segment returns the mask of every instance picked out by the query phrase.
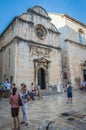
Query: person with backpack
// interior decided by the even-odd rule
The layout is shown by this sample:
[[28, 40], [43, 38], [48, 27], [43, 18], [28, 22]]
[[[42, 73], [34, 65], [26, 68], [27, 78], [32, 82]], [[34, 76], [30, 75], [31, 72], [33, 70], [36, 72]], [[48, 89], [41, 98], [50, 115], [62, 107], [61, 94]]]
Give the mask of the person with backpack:
[[68, 82], [67, 87], [67, 96], [68, 100], [67, 103], [72, 103], [72, 86], [70, 82]]

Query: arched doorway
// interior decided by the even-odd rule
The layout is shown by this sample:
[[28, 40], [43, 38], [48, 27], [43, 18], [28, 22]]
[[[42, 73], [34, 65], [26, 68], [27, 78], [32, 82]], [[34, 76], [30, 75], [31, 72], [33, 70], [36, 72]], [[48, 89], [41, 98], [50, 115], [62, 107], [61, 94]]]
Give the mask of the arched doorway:
[[38, 71], [38, 82], [41, 88], [41, 89], [45, 89], [46, 88], [45, 77], [45, 70], [42, 68], [41, 67]]

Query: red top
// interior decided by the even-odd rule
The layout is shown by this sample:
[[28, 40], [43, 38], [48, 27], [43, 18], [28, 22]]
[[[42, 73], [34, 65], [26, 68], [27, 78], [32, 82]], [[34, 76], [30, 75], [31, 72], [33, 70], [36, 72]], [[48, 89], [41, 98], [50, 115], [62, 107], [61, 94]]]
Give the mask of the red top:
[[19, 94], [17, 92], [14, 96], [13, 93], [10, 97], [10, 103], [12, 108], [18, 108], [19, 106], [19, 102], [18, 104], [19, 98]]

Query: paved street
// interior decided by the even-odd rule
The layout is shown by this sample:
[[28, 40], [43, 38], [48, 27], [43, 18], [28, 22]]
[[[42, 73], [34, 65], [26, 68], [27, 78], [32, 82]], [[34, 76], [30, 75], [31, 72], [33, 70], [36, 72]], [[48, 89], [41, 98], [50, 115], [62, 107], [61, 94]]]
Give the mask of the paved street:
[[[81, 92], [78, 90], [73, 92], [73, 103], [71, 104], [67, 104], [66, 102], [67, 100], [66, 93], [50, 95], [43, 96], [43, 99], [41, 100], [30, 101], [28, 104], [28, 112], [29, 120], [30, 122], [28, 126], [22, 125], [21, 126], [21, 130], [86, 130], [86, 92]], [[1, 100], [0, 101], [0, 130], [11, 130], [12, 128], [12, 120], [10, 112], [10, 106], [8, 101], [10, 100], [6, 99], [3, 99]], [[20, 118], [22, 122], [22, 114], [20, 110]]]

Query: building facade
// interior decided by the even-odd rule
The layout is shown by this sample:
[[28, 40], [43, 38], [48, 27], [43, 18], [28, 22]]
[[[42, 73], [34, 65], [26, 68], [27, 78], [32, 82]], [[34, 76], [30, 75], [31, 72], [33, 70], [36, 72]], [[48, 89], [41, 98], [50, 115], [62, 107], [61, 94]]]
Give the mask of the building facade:
[[28, 85], [32, 84], [30, 83], [32, 82], [35, 84], [39, 83], [41, 87], [41, 89], [48, 89], [48, 86], [51, 85], [56, 85], [61, 82], [61, 50], [59, 46], [59, 36], [60, 34], [57, 29], [51, 22], [51, 20], [47, 13], [42, 7], [36, 6], [27, 11], [27, 13], [23, 14], [20, 16], [19, 17], [15, 17], [5, 31], [1, 34], [0, 39], [0, 79], [1, 81], [6, 79], [7, 78], [12, 82], [14, 82], [19, 85], [23, 82], [24, 82]]
[[19, 85], [23, 82], [24, 82], [28, 85], [30, 85], [32, 81], [35, 84], [39, 83], [41, 87], [41, 89], [48, 89], [49, 85], [54, 86], [61, 84], [63, 82], [68, 83], [66, 82], [71, 81], [74, 87], [75, 87], [79, 86], [82, 81], [86, 79], [86, 25], [83, 24], [67, 15], [57, 14], [51, 13], [47, 13], [46, 10], [39, 6], [34, 6], [34, 7], [30, 9], [25, 13], [17, 17], [15, 17], [5, 30], [0, 36], [0, 81], [4, 81], [7, 77], [11, 82], [15, 82], [18, 86]]
[[60, 42], [59, 44], [61, 48], [61, 53], [62, 69], [63, 81], [71, 81], [74, 87], [76, 87], [80, 86], [81, 82], [85, 80], [86, 82], [86, 25], [84, 25], [84, 24], [65, 14], [66, 15], [59, 14], [49, 13], [49, 15], [52, 19], [52, 23], [56, 26], [61, 35], [60, 36]]

